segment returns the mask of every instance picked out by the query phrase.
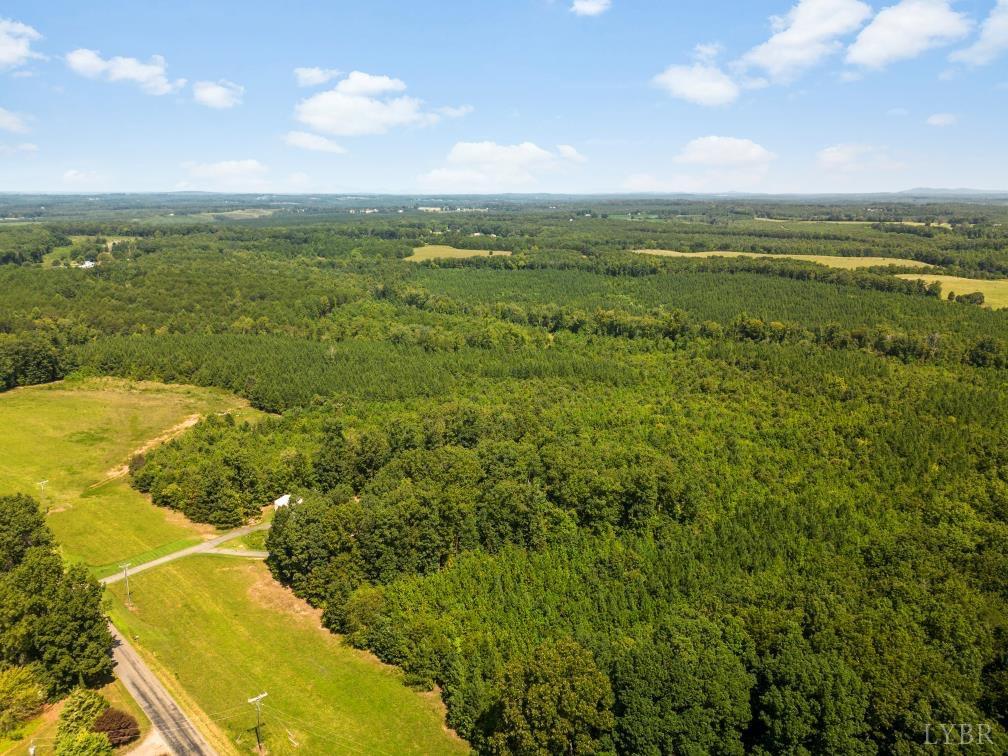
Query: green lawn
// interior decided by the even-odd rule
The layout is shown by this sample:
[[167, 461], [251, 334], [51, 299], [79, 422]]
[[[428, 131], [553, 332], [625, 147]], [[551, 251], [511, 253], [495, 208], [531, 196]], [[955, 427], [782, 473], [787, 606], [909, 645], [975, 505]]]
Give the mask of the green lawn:
[[1008, 279], [999, 279], [991, 280], [963, 278], [954, 276], [940, 275], [929, 275], [903, 274], [898, 277], [909, 279], [921, 279], [929, 283], [936, 281], [940, 282], [942, 286], [942, 295], [946, 297], [949, 292], [960, 294], [979, 292], [984, 293], [985, 305], [995, 309], [1008, 308]]
[[413, 254], [406, 258], [407, 260], [420, 261], [433, 259], [458, 258], [499, 255], [510, 256], [512, 252], [504, 250], [496, 250], [492, 251], [482, 250], [461, 249], [445, 245], [426, 245], [421, 247], [414, 248]]
[[405, 688], [400, 672], [348, 647], [320, 626], [317, 613], [275, 582], [263, 563], [236, 558], [193, 556], [131, 578], [133, 611], [123, 607], [124, 586], [117, 584], [109, 588], [116, 598], [110, 609], [117, 626], [128, 633], [145, 655], [168, 672], [162, 677], [183, 690], [239, 751], [248, 753], [254, 743], [254, 711], [246, 699], [264, 691], [268, 693], [263, 710], [265, 739], [271, 754], [410, 753], [427, 754], [468, 752], [466, 744], [445, 731], [439, 698]]
[[[138, 561], [137, 556], [183, 547], [199, 540], [206, 529], [192, 525], [178, 514], [153, 507], [146, 498], [129, 487], [128, 477], [111, 478], [138, 448], [181, 423], [198, 415], [246, 406], [241, 400], [220, 391], [181, 386], [170, 386], [105, 379], [90, 379], [23, 388], [0, 394], [0, 426], [5, 430], [0, 445], [0, 493], [24, 492], [39, 498], [48, 513], [48, 522], [69, 559], [82, 561], [94, 567], [113, 565], [124, 560]], [[48, 480], [42, 495], [41, 480]]]
[[845, 269], [853, 269], [892, 265], [894, 266], [927, 268], [934, 267], [927, 263], [909, 259], [881, 257], [801, 254], [775, 254], [753, 253], [730, 251], [686, 252], [669, 250], [644, 249], [635, 251], [644, 254], [671, 257], [768, 257], [786, 259], [795, 259], [809, 262], [813, 262], [830, 267]]

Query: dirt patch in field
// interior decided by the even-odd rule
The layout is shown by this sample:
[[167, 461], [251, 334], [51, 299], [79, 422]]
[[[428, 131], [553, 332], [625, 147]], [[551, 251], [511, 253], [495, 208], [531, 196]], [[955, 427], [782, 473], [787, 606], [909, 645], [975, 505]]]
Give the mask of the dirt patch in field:
[[95, 488], [108, 482], [126, 475], [129, 471], [129, 460], [138, 455], [143, 454], [164, 443], [176, 437], [196, 424], [201, 418], [201, 414], [195, 414], [186, 418], [181, 422], [146, 442], [128, 455], [126, 463], [111, 469], [106, 474], [106, 478], [88, 487]]

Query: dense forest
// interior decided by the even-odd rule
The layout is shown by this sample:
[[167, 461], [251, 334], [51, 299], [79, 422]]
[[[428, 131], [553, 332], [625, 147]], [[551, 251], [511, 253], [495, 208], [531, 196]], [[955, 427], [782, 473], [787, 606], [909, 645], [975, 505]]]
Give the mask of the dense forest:
[[[267, 543], [273, 576], [323, 611], [325, 626], [405, 671], [408, 684], [442, 692], [450, 724], [481, 753], [912, 753], [939, 724], [987, 726], [995, 749], [1008, 749], [1008, 317], [963, 290], [951, 301], [940, 285], [896, 278], [904, 266], [843, 270], [794, 259], [655, 257], [638, 249], [884, 257], [929, 263], [940, 274], [992, 280], [1008, 275], [1006, 208], [981, 204], [607, 200], [492, 201], [486, 212], [416, 213], [405, 198], [391, 198], [366, 218], [338, 203], [282, 209], [251, 221], [229, 221], [226, 205], [177, 200], [169, 219], [120, 199], [123, 213], [79, 213], [69, 199], [64, 218], [0, 229], [0, 293], [0, 385], [5, 388], [54, 380], [77, 371], [223, 387], [273, 414], [255, 424], [217, 416], [131, 463], [132, 485], [193, 520], [227, 528], [247, 521], [284, 492], [299, 502], [277, 513]], [[404, 259], [425, 243], [512, 254], [418, 262]], [[39, 667], [57, 687], [67, 675]]]

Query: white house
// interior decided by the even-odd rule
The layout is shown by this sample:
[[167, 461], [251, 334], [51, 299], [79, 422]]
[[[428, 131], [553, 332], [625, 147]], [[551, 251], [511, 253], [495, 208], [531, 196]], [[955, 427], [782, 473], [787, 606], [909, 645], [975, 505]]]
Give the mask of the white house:
[[[277, 510], [281, 508], [290, 506], [291, 502], [291, 494], [284, 494], [273, 502], [274, 509]], [[294, 503], [299, 504], [303, 503], [304, 499], [299, 497]]]

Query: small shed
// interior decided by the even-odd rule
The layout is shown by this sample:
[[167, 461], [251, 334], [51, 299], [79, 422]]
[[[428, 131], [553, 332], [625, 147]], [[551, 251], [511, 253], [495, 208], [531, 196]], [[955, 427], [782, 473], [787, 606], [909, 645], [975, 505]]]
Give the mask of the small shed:
[[274, 509], [277, 510], [283, 507], [289, 506], [291, 498], [291, 494], [285, 494], [277, 498], [273, 503]]

